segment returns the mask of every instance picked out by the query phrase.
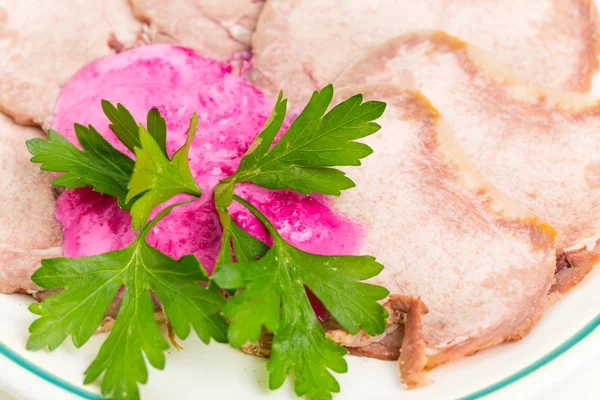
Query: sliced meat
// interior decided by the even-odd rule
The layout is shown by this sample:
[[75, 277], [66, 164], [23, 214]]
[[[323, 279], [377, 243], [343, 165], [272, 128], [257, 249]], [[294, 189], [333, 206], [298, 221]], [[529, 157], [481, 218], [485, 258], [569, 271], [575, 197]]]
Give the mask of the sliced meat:
[[388, 326], [384, 334], [371, 338], [362, 331], [355, 336], [342, 329], [338, 329], [327, 332], [328, 337], [337, 343], [346, 346], [351, 354], [375, 358], [383, 360], [399, 360], [402, 381], [410, 388], [417, 388], [431, 383], [426, 374], [428, 359], [426, 352], [427, 347], [423, 333], [422, 316], [428, 313], [428, 309], [420, 299], [411, 296], [394, 294], [390, 296], [388, 300], [384, 305], [389, 312]]
[[425, 370], [428, 362], [428, 358], [426, 352], [426, 344], [423, 332], [422, 316], [428, 312], [428, 309], [420, 299], [411, 296], [399, 295], [391, 295], [389, 302], [391, 307], [398, 311], [406, 314], [406, 320], [404, 326], [404, 336], [401, 347], [401, 353], [399, 357], [399, 365], [403, 382], [410, 388], [416, 388], [432, 383], [427, 377]]
[[556, 272], [554, 285], [552, 287], [551, 292], [556, 291], [560, 293], [565, 293], [581, 281], [594, 266], [600, 262], [600, 238], [595, 240], [595, 245], [582, 247], [575, 246], [572, 250], [563, 253], [562, 256], [566, 260], [566, 264], [564, 268]]
[[142, 26], [134, 17], [126, 0], [81, 1], [75, 0], [58, 0], [34, 4], [30, 1], [16, 0], [0, 0], [0, 93], [0, 108], [20, 123], [48, 126], [60, 88], [79, 68], [97, 58], [107, 55], [112, 52], [109, 41], [114, 42], [115, 37], [119, 42], [129, 45], [133, 44]]
[[560, 263], [554, 290], [564, 293], [585, 275], [600, 258], [600, 107], [598, 100], [581, 94], [562, 93], [533, 84], [516, 77], [487, 54], [478, 49], [444, 33], [427, 32], [401, 36], [379, 47], [350, 67], [338, 81], [338, 85], [378, 82], [393, 82], [414, 86], [430, 99], [455, 130], [456, 137], [476, 166], [495, 186], [557, 229], [556, 247]]
[[358, 333], [353, 335], [341, 327], [338, 322], [333, 319], [324, 321], [322, 325], [329, 339], [342, 346], [347, 347], [351, 354], [376, 358], [382, 360], [398, 360], [400, 354], [400, 350], [404, 336], [404, 326], [406, 322], [406, 310], [393, 306], [391, 300], [387, 300], [383, 305], [387, 310], [389, 314], [387, 321], [387, 328], [382, 334], [375, 336], [369, 336], [364, 330], [360, 329]]
[[255, 343], [247, 343], [239, 349], [246, 354], [252, 355], [257, 357], [266, 358], [270, 358], [271, 354], [271, 350], [273, 335], [266, 331], [264, 329], [260, 336], [258, 341]]
[[230, 60], [237, 53], [250, 50], [251, 36], [255, 29], [257, 20], [265, 0], [129, 0], [137, 17], [148, 24], [151, 29], [151, 37], [154, 42], [175, 43], [193, 48], [201, 54], [224, 61]]
[[[375, 150], [359, 168], [347, 168], [346, 173], [358, 186], [332, 201], [332, 208], [364, 226], [365, 238], [359, 254], [372, 254], [386, 268], [371, 283], [384, 286], [393, 294], [419, 297], [430, 311], [422, 317], [422, 339], [425, 343], [429, 368], [515, 337], [546, 302], [555, 269], [554, 230], [512, 201], [484, 180], [464, 154], [455, 140], [448, 125], [422, 94], [387, 85], [338, 89], [339, 98], [362, 92], [366, 97], [387, 102], [386, 112], [377, 122], [382, 126], [381, 131], [363, 140]], [[418, 350], [420, 336], [418, 332], [420, 311], [416, 310], [412, 317], [410, 311], [406, 321], [409, 331], [402, 346]], [[414, 350], [411, 357], [401, 360], [407, 368], [405, 377], [409, 383], [422, 359]]]
[[6, 116], [0, 113], [0, 169], [2, 173], [0, 180], [0, 293], [25, 293], [40, 289], [29, 278], [40, 265], [40, 259], [61, 255], [62, 234], [60, 225], [54, 218], [56, 203], [55, 196], [50, 184], [52, 178], [50, 174], [39, 170], [38, 166], [29, 162], [30, 156], [25, 145], [25, 140], [43, 136], [42, 132], [35, 128], [19, 126]]
[[253, 37], [254, 68], [250, 72], [251, 80], [269, 94], [275, 96], [281, 88], [294, 104], [305, 102], [312, 92], [336, 79], [346, 66], [370, 48], [398, 35], [421, 29], [433, 29], [446, 31], [480, 46], [493, 53], [509, 67], [529, 78], [550, 86], [573, 90], [588, 90], [592, 76], [597, 68], [597, 56], [599, 52], [599, 25], [597, 11], [591, 0], [419, 0], [269, 0], [266, 4]]
[[[327, 332], [328, 336], [335, 342], [342, 345], [355, 345], [348, 347], [350, 354], [374, 358], [381, 360], [398, 360], [400, 355], [401, 348], [404, 337], [404, 326], [396, 325], [389, 325], [384, 334], [377, 338], [376, 340], [362, 343], [353, 343], [345, 340], [347, 344], [339, 341], [339, 338], [332, 336]], [[348, 333], [345, 333], [349, 336], [352, 336]]]

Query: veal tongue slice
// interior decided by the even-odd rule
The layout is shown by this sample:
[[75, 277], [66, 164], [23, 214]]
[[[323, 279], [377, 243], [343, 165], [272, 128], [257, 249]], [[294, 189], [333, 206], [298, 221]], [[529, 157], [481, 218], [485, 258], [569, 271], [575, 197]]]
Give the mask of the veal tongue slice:
[[251, 37], [265, 0], [129, 0], [135, 14], [139, 19], [149, 24], [151, 37], [154, 42], [175, 43], [189, 47], [206, 56], [215, 58], [222, 61], [228, 61], [238, 53], [250, 51]]
[[56, 203], [54, 194], [50, 184], [52, 177], [49, 173], [40, 171], [38, 166], [28, 162], [31, 157], [25, 145], [25, 140], [43, 137], [43, 133], [35, 128], [19, 126], [8, 117], [0, 113], [0, 168], [2, 172], [0, 179], [0, 293], [32, 293], [40, 289], [29, 278], [39, 266], [40, 259], [61, 256], [62, 235], [60, 225], [54, 218]]
[[281, 88], [295, 105], [302, 106], [313, 91], [335, 80], [347, 65], [373, 47], [398, 35], [421, 29], [442, 30], [461, 37], [493, 53], [509, 67], [538, 82], [554, 87], [572, 90], [588, 90], [597, 65], [597, 57], [599, 50], [599, 25], [597, 11], [591, 0], [378, 0], [269, 0], [265, 5], [253, 37], [253, 68], [250, 72], [251, 81], [275, 97]]
[[0, 108], [20, 123], [37, 124], [47, 127], [52, 119], [52, 111], [59, 94], [61, 86], [79, 69], [89, 62], [112, 53], [111, 46], [132, 45], [141, 29], [141, 23], [134, 18], [126, 0], [77, 1], [73, 0], [58, 0], [39, 2], [16, 0], [0, 0], [0, 94]]
[[556, 282], [552, 290], [563, 293], [580, 281], [600, 258], [600, 107], [598, 100], [581, 94], [563, 93], [536, 85], [517, 77], [481, 50], [445, 33], [423, 32], [401, 36], [382, 45], [349, 67], [338, 81], [338, 86], [379, 82], [391, 82], [414, 86], [428, 97], [453, 128], [457, 139], [469, 157], [486, 178], [502, 191], [557, 229], [556, 246], [558, 258]]
[[[375, 152], [363, 160], [360, 168], [346, 168], [347, 175], [356, 183], [356, 188], [346, 191], [331, 203], [335, 210], [363, 225], [366, 237], [359, 253], [373, 255], [386, 268], [369, 282], [386, 287], [392, 295], [418, 296], [429, 310], [421, 319], [428, 368], [474, 352], [480, 349], [522, 336], [537, 319], [547, 303], [547, 293], [552, 282], [555, 265], [555, 253], [553, 247], [554, 230], [512, 201], [482, 178], [456, 142], [448, 125], [422, 94], [388, 85], [338, 88], [339, 99], [355, 93], [363, 93], [366, 98], [388, 102], [386, 110], [378, 122], [382, 127], [380, 131], [364, 140]], [[418, 364], [423, 355], [414, 354], [404, 357], [404, 368], [409, 368], [407, 358]], [[416, 349], [420, 332], [409, 332], [414, 338], [404, 339]], [[420, 327], [416, 320], [411, 329]]]

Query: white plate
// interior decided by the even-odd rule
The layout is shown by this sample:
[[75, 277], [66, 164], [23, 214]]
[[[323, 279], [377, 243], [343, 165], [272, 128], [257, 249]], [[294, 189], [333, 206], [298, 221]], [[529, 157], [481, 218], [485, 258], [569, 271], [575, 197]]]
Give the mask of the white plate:
[[[519, 342], [503, 344], [433, 370], [430, 374], [435, 383], [425, 388], [409, 391], [403, 389], [399, 379], [397, 363], [348, 356], [349, 372], [338, 376], [342, 389], [339, 399], [361, 400], [369, 398], [414, 400], [423, 399], [474, 399], [487, 394], [501, 394], [503, 398], [509, 397], [526, 398], [556, 382], [555, 377], [569, 375], [564, 366], [558, 371], [545, 366], [582, 340], [600, 339], [600, 330], [596, 329], [600, 323], [600, 268], [597, 268], [576, 288], [548, 310], [529, 335]], [[28, 326], [36, 317], [26, 309], [31, 300], [28, 296], [0, 296], [0, 351], [8, 358], [0, 357], [0, 388], [18, 399], [34, 399], [100, 398], [98, 384], [82, 386], [83, 372], [93, 359], [106, 334], [96, 335], [78, 351], [68, 340], [52, 353], [46, 351], [30, 352], [25, 350]], [[188, 397], [189, 393], [200, 393], [207, 398], [234, 399], [243, 394], [243, 399], [295, 399], [290, 381], [280, 390], [271, 392], [266, 387], [267, 374], [264, 360], [245, 355], [225, 345], [213, 344], [207, 347], [196, 338], [192, 337], [181, 343], [186, 350], [179, 352], [171, 349], [168, 353], [165, 371], [150, 369], [149, 383], [140, 389], [144, 400]], [[600, 346], [588, 346], [584, 354], [568, 364], [571, 368], [600, 356]], [[524, 385], [517, 382], [535, 372]]]
[[[376, 398], [380, 400], [395, 399], [412, 400], [435, 399], [476, 399], [487, 395], [491, 398], [530, 398], [550, 394], [549, 388], [562, 382], [579, 368], [600, 358], [600, 266], [587, 275], [584, 281], [547, 311], [529, 335], [520, 341], [501, 345], [435, 369], [429, 373], [435, 384], [417, 390], [407, 391], [401, 386], [397, 363], [348, 356], [349, 373], [336, 376], [343, 391], [333, 399], [358, 400]], [[84, 371], [93, 359], [107, 334], [96, 335], [78, 351], [69, 340], [52, 353], [47, 351], [29, 352], [25, 350], [29, 324], [36, 318], [26, 308], [32, 300], [29, 296], [0, 296], [0, 351], [5, 357], [0, 356], [0, 400], [3, 392], [17, 399], [102, 399], [98, 384], [82, 385]], [[264, 360], [245, 355], [225, 345], [218, 344], [204, 345], [192, 334], [188, 340], [180, 342], [186, 350], [179, 352], [172, 349], [168, 351], [165, 371], [149, 368], [149, 384], [141, 386], [141, 397], [145, 400], [197, 397], [227, 399], [261, 400], [268, 399], [295, 399], [291, 377], [278, 391], [269, 391]], [[600, 77], [596, 76], [592, 92], [600, 98]]]

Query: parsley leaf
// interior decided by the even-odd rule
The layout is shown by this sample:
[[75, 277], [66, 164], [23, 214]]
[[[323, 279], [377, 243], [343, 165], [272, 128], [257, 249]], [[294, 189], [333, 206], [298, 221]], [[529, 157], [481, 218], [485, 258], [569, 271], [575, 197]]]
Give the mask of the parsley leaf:
[[167, 156], [166, 143], [166, 132], [167, 134], [166, 120], [161, 115], [157, 108], [151, 108], [148, 113], [147, 118], [147, 129], [149, 133], [155, 140], [163, 152], [165, 156]]
[[[95, 191], [116, 197], [121, 208], [127, 210], [131, 208], [133, 197], [127, 197], [129, 182], [134, 171], [134, 162], [130, 157], [113, 147], [93, 126], [74, 125], [77, 138], [84, 151], [80, 150], [57, 132], [53, 130], [48, 130], [48, 140], [38, 138], [27, 141], [28, 150], [33, 156], [31, 162], [41, 163], [41, 170], [66, 173], [55, 178], [51, 184], [69, 189], [91, 186]], [[102, 100], [102, 108], [112, 123], [110, 126], [121, 142], [132, 151], [142, 146], [138, 125], [129, 111], [120, 102], [116, 107], [106, 100]], [[153, 138], [157, 146], [166, 158], [166, 121], [154, 107], [148, 112], [147, 123], [149, 136]], [[145, 222], [144, 212], [140, 210], [145, 203], [148, 207], [147, 199], [137, 205], [136, 214], [141, 221], [136, 220], [138, 228]], [[195, 194], [200, 189], [196, 188], [181, 191], [187, 193], [191, 191]], [[184, 165], [177, 165], [183, 174], [187, 176]]]
[[[344, 357], [346, 350], [326, 337], [307, 296], [306, 286], [312, 291], [345, 329], [354, 334], [362, 327], [368, 334], [375, 335], [385, 331], [387, 312], [377, 301], [387, 297], [388, 291], [381, 287], [360, 282], [378, 274], [383, 268], [373, 257], [323, 256], [304, 252], [287, 243], [263, 214], [248, 202], [233, 193], [238, 182], [252, 182], [270, 189], [290, 189], [307, 194], [313, 192], [337, 195], [343, 190], [354, 186], [353, 182], [333, 166], [360, 165], [360, 160], [373, 152], [368, 146], [353, 141], [378, 131], [379, 126], [372, 121], [384, 113], [385, 103], [371, 101], [363, 104], [361, 95], [354, 96], [325, 113], [333, 97], [332, 85], [314, 93], [308, 104], [277, 143], [273, 142], [284, 123], [287, 103], [280, 94], [273, 112], [241, 161], [236, 174], [220, 181], [214, 190], [215, 203], [224, 232], [221, 250], [212, 280], [223, 288], [229, 290], [242, 289], [223, 308], [224, 315], [230, 319], [228, 339], [235, 348], [259, 340], [263, 327], [273, 333], [272, 354], [267, 366], [270, 372], [269, 385], [272, 390], [280, 387], [293, 368], [296, 376], [295, 389], [299, 396], [306, 395], [311, 399], [331, 399], [331, 393], [339, 391], [339, 385], [330, 372], [346, 372], [347, 366]], [[235, 225], [227, 209], [234, 199], [250, 210], [267, 228], [273, 239], [272, 249], [254, 238]], [[238, 262], [234, 263], [233, 252]]]
[[272, 114], [240, 163], [238, 170], [230, 180], [236, 182], [252, 182], [270, 189], [289, 189], [306, 194], [313, 192], [334, 195], [339, 195], [341, 191], [356, 186], [342, 171], [329, 167], [338, 166], [359, 166], [361, 159], [372, 153], [370, 146], [354, 141], [379, 131], [380, 126], [372, 121], [380, 117], [385, 109], [385, 103], [376, 101], [362, 102], [362, 94], [355, 95], [326, 112], [333, 97], [333, 87], [329, 84], [320, 91], [315, 91], [304, 109], [277, 143], [269, 150], [277, 133], [285, 120], [286, 102], [280, 94]]
[[214, 271], [216, 271], [224, 264], [232, 263], [234, 260], [233, 258], [232, 247], [235, 252], [235, 257], [238, 262], [254, 261], [264, 256], [269, 249], [268, 245], [246, 232], [235, 222], [227, 210], [218, 210], [220, 220], [224, 230], [221, 241], [221, 248], [216, 262]]
[[192, 175], [188, 161], [189, 149], [194, 138], [197, 127], [198, 118], [195, 112], [191, 119], [186, 142], [173, 156], [170, 161], [157, 142], [143, 126], [139, 126], [140, 147], [135, 147], [136, 160], [134, 170], [129, 183], [129, 191], [126, 198], [127, 203], [141, 195], [132, 205], [131, 210], [133, 228], [138, 229], [146, 222], [153, 208], [180, 193], [185, 193], [196, 196], [200, 196], [201, 192]]
[[53, 180], [52, 184], [56, 186], [63, 186], [68, 189], [92, 186], [95, 191], [111, 195], [117, 198], [121, 207], [127, 209], [126, 200], [128, 183], [134, 168], [134, 161], [126, 155], [116, 149], [91, 126], [86, 127], [75, 123], [76, 135], [84, 151], [77, 148], [55, 130], [48, 130], [48, 140], [39, 138], [31, 139], [26, 142], [29, 151], [33, 156], [30, 160], [35, 163], [41, 163], [41, 170], [56, 172], [66, 172]]
[[[118, 138], [130, 151], [134, 152], [135, 148], [141, 145], [138, 128], [138, 124], [132, 115], [126, 107], [119, 103], [115, 106], [107, 100], [103, 99], [101, 102], [104, 113], [111, 122], [109, 126]], [[166, 121], [155, 106], [149, 110], [147, 117], [147, 129], [150, 134], [155, 140], [165, 155], [167, 155], [166, 146]]]
[[176, 261], [150, 246], [145, 239], [149, 231], [178, 203], [166, 208], [141, 230], [140, 234], [129, 247], [99, 255], [76, 258], [55, 258], [43, 260], [41, 268], [34, 273], [32, 280], [40, 286], [49, 289], [65, 289], [58, 294], [48, 298], [41, 303], [30, 305], [30, 311], [41, 316], [30, 327], [30, 337], [27, 344], [28, 349], [37, 350], [47, 347], [51, 350], [56, 349], [70, 334], [76, 347], [82, 346], [98, 328], [109, 305], [124, 284], [123, 301], [113, 328], [95, 359], [86, 371], [85, 383], [90, 383], [104, 373], [102, 384], [102, 393], [117, 399], [139, 398], [137, 383], [146, 383], [148, 374], [144, 354], [152, 366], [159, 369], [164, 368], [165, 360], [164, 352], [169, 346], [162, 335], [154, 318], [151, 291], [158, 298], [175, 333], [184, 340], [189, 334], [192, 326], [202, 341], [207, 343], [212, 339], [225, 343], [227, 324], [219, 312], [226, 301], [217, 288], [200, 285], [197, 281], [208, 281], [208, 276], [194, 255], [187, 255]]
[[377, 302], [389, 294], [385, 288], [361, 282], [378, 274], [384, 268], [371, 256], [324, 256], [307, 253], [292, 246], [281, 237], [275, 228], [257, 208], [242, 198], [234, 195], [234, 198], [252, 212], [267, 228], [273, 239], [273, 245], [260, 260], [225, 264], [213, 274], [212, 279], [221, 287], [227, 289], [244, 289], [227, 303], [223, 309], [224, 315], [231, 320], [227, 336], [232, 346], [239, 347], [249, 341], [257, 342], [263, 326], [273, 333], [272, 356], [267, 365], [270, 374], [269, 385], [272, 390], [283, 384], [287, 375], [294, 369], [296, 377], [295, 390], [298, 396], [306, 395], [311, 399], [331, 398], [331, 392], [339, 392], [339, 385], [328, 369], [340, 373], [348, 370], [343, 356], [347, 351], [328, 339], [312, 309], [305, 290], [305, 286], [311, 290], [345, 329], [355, 335], [361, 326], [369, 335], [384, 333], [388, 312]]
[[234, 221], [232, 223], [230, 232], [232, 243], [237, 261], [241, 262], [254, 261], [264, 256], [269, 249], [269, 246], [260, 240], [251, 235], [245, 231]]
[[118, 103], [116, 107], [107, 100], [102, 99], [101, 102], [102, 108], [105, 114], [111, 122], [110, 127], [118, 138], [129, 150], [133, 152], [135, 147], [140, 147], [140, 141], [138, 131], [138, 125], [133, 116], [122, 104]]

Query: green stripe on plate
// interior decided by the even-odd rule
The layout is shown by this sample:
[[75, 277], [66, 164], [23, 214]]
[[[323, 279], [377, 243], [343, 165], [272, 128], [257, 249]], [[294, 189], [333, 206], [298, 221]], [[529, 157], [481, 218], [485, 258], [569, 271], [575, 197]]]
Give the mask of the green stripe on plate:
[[[539, 359], [511, 375], [494, 384], [488, 386], [461, 398], [458, 400], [475, 400], [499, 390], [509, 385], [530, 374], [546, 364], [552, 361], [574, 346], [586, 337], [600, 325], [600, 313], [596, 317], [563, 343]], [[71, 393], [86, 399], [97, 400], [104, 400], [105, 398], [74, 385], [62, 379], [33, 363], [7, 347], [4, 343], [0, 342], [0, 353], [27, 370], [45, 380]]]
[[513, 374], [494, 384], [488, 386], [473, 393], [459, 399], [460, 400], [475, 400], [499, 390], [530, 374], [558, 357], [574, 346], [596, 329], [600, 324], [600, 313], [595, 318], [578, 331], [572, 336], [553, 350], [537, 360]]
[[73, 394], [77, 395], [85, 399], [96, 400], [105, 400], [105, 398], [97, 394], [88, 391], [70, 383], [40, 367], [12, 350], [2, 342], [0, 342], [0, 353], [8, 358], [20, 366], [50, 383]]

